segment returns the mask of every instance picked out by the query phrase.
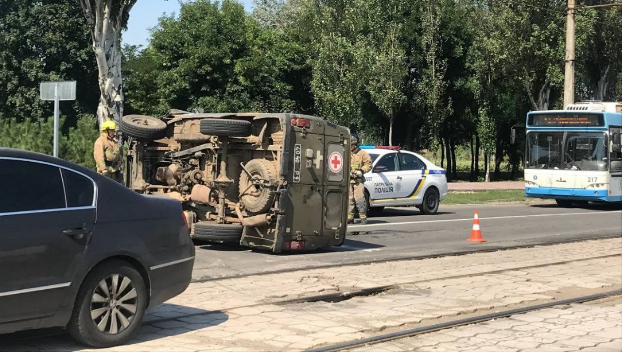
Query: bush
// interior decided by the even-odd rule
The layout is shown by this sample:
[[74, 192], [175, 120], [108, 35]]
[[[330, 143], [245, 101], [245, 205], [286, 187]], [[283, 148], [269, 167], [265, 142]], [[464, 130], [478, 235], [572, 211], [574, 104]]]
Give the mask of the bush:
[[[41, 119], [27, 119], [21, 122], [14, 118], [4, 118], [0, 117], [0, 147], [6, 147], [36, 152], [50, 155], [53, 154], [53, 118]], [[60, 119], [61, 131], [66, 130], [68, 133], [59, 135], [59, 157], [92, 169], [96, 166], [93, 159], [93, 144], [99, 134], [97, 127], [96, 121], [91, 115], [83, 115], [79, 117], [76, 127], [62, 128], [65, 123], [65, 118]]]

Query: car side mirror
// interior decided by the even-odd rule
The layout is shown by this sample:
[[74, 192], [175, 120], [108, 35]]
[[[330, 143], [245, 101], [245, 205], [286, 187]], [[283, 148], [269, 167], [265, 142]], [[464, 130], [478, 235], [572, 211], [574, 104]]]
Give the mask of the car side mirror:
[[374, 173], [378, 173], [385, 172], [387, 169], [387, 167], [383, 165], [379, 165], [375, 167], [373, 171]]

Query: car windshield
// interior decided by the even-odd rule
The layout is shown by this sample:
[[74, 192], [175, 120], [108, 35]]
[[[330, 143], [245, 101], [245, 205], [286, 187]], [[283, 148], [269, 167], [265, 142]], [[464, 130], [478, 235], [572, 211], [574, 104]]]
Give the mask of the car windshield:
[[563, 136], [563, 132], [530, 132], [527, 136], [527, 145], [526, 168], [549, 169], [556, 169], [560, 168]]
[[369, 154], [371, 158], [372, 162], [372, 163], [376, 161], [376, 160], [379, 156], [379, 154]]
[[535, 169], [555, 169], [578, 170], [607, 170], [607, 142], [605, 133], [593, 132], [529, 132], [527, 138], [527, 145], [526, 168]]
[[607, 169], [607, 139], [604, 133], [568, 132], [565, 140], [564, 169], [601, 171]]

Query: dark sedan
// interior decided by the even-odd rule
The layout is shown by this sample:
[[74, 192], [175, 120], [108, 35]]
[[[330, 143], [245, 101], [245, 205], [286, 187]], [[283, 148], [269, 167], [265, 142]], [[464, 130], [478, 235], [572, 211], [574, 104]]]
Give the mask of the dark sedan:
[[188, 287], [194, 263], [194, 249], [180, 203], [174, 200], [140, 195], [90, 170], [62, 160], [39, 154], [0, 148], [0, 333], [9, 333], [22, 330], [56, 327], [64, 327], [78, 341], [94, 347], [103, 347], [121, 344], [128, 340], [140, 325], [146, 309], [180, 294]]

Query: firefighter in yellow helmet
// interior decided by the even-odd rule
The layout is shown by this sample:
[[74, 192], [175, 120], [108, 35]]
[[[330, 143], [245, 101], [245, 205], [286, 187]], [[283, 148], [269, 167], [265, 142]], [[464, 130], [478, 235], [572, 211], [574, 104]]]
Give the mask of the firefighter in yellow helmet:
[[367, 223], [367, 204], [364, 192], [364, 183], [365, 181], [364, 174], [370, 171], [372, 167], [372, 160], [368, 153], [360, 149], [359, 146], [360, 141], [358, 135], [352, 133], [351, 138], [351, 173], [350, 178], [348, 222], [353, 224], [354, 220], [354, 210], [357, 208], [362, 225]]
[[116, 141], [116, 123], [112, 120], [106, 120], [101, 126], [101, 136], [95, 141], [94, 148], [94, 156], [97, 172], [118, 182], [122, 182], [121, 172], [120, 174], [121, 160], [120, 149]]

